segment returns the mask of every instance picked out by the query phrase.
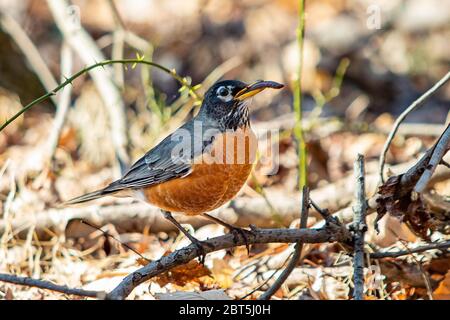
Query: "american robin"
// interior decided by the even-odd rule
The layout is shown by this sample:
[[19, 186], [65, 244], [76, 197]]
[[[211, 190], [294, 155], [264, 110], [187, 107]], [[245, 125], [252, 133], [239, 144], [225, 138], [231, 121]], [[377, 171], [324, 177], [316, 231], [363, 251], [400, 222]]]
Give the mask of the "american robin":
[[68, 205], [86, 202], [105, 196], [136, 196], [161, 209], [165, 218], [170, 221], [193, 242], [204, 257], [203, 243], [192, 236], [173, 218], [171, 211], [188, 215], [201, 215], [227, 227], [232, 232], [241, 234], [246, 240], [244, 231], [206, 213], [221, 206], [235, 197], [247, 180], [255, 161], [257, 146], [257, 139], [250, 126], [249, 111], [250, 98], [267, 88], [281, 89], [283, 85], [270, 81], [258, 81], [250, 85], [234, 80], [226, 80], [214, 84], [206, 93], [199, 113], [167, 137], [131, 166], [121, 179], [113, 182], [103, 189], [77, 197], [64, 203]]

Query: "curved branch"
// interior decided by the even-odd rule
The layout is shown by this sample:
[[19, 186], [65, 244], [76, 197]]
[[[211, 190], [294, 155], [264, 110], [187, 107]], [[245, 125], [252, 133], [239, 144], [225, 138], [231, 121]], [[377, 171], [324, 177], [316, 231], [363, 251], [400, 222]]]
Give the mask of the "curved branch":
[[353, 209], [354, 213], [353, 230], [354, 228], [354, 257], [353, 261], [354, 275], [353, 273], [354, 290], [353, 295], [355, 300], [364, 300], [364, 238], [367, 227], [366, 223], [367, 203], [365, 193], [365, 179], [364, 156], [359, 153], [356, 162], [355, 160], [354, 169], [357, 187], [355, 193], [356, 203]]
[[414, 110], [419, 107], [430, 97], [448, 81], [450, 80], [450, 71], [431, 88], [411, 104], [397, 119], [394, 124], [393, 128], [388, 137], [383, 148], [380, 158], [379, 165], [379, 172], [380, 180], [383, 184], [385, 182], [384, 178], [384, 174], [385, 158], [390, 145], [400, 125], [405, 118]]
[[407, 255], [414, 253], [421, 253], [425, 251], [432, 250], [439, 250], [444, 251], [444, 252], [450, 248], [450, 241], [444, 241], [446, 242], [434, 243], [418, 247], [416, 248], [412, 248], [407, 250], [397, 251], [379, 252], [371, 253], [370, 256], [371, 259], [394, 258]]
[[41, 288], [66, 294], [71, 295], [75, 295], [84, 297], [97, 298], [103, 298], [106, 293], [98, 291], [93, 291], [66, 287], [68, 286], [58, 285], [48, 281], [30, 278], [28, 277], [23, 277], [7, 274], [0, 274], [0, 281], [24, 286]]

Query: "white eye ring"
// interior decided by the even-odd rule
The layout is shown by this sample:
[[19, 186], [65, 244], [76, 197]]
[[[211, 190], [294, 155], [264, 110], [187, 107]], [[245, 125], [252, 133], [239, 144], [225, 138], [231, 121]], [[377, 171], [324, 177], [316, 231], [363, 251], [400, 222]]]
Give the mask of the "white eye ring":
[[218, 95], [223, 96], [221, 97], [225, 97], [229, 95], [229, 91], [228, 89], [224, 87], [220, 87], [218, 90]]
[[231, 92], [232, 94], [232, 87], [230, 86], [224, 87], [226, 86], [222, 86], [218, 88], [216, 92], [218, 98], [225, 102], [228, 102], [232, 100], [233, 98]]

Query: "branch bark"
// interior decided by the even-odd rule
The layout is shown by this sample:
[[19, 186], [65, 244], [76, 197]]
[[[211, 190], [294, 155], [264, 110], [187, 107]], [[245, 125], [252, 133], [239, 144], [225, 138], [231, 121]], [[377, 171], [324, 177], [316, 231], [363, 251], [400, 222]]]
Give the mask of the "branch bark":
[[359, 154], [354, 166], [355, 176], [357, 185], [355, 195], [356, 199], [356, 203], [353, 209], [354, 213], [354, 221], [353, 225], [354, 233], [354, 258], [353, 262], [354, 274], [354, 291], [353, 295], [355, 300], [364, 300], [364, 238], [367, 227], [365, 219], [367, 208], [365, 193], [365, 180], [364, 159], [363, 155]]
[[450, 248], [450, 241], [444, 241], [446, 242], [436, 243], [430, 244], [407, 250], [404, 250], [392, 252], [378, 252], [370, 254], [370, 258], [372, 259], [393, 258], [408, 255], [412, 253], [419, 253], [431, 250], [441, 250], [443, 251], [449, 248]]

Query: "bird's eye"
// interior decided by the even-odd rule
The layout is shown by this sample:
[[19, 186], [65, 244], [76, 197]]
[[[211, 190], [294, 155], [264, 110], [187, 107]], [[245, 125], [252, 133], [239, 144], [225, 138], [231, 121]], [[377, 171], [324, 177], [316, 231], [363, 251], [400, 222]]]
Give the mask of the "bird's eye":
[[223, 87], [219, 89], [218, 92], [219, 96], [225, 97], [229, 95], [229, 90], [227, 88]]

